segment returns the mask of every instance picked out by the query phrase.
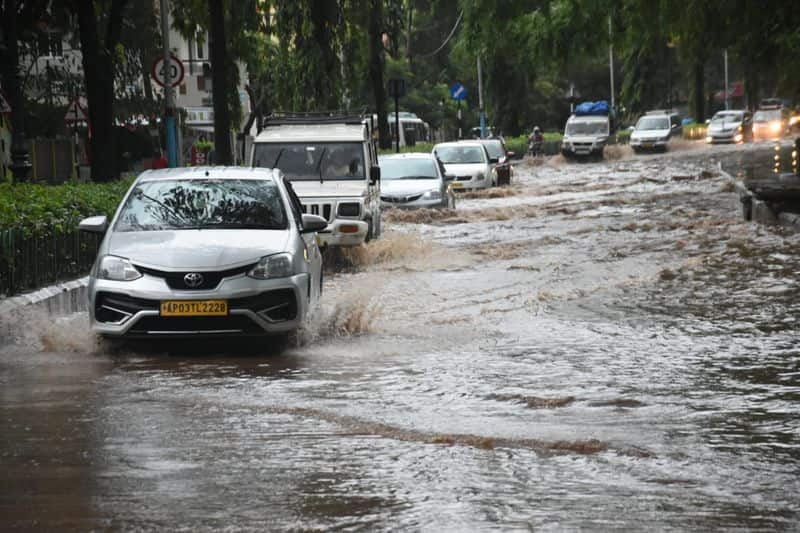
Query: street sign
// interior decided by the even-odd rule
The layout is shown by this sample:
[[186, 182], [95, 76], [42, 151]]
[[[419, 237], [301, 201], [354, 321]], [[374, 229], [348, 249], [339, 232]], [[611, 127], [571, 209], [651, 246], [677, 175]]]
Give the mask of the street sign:
[[[183, 64], [174, 54], [170, 54], [170, 86], [174, 88], [178, 86], [183, 82], [185, 71]], [[156, 59], [153, 64], [151, 74], [155, 82], [163, 88], [165, 85], [164, 81], [165, 79], [165, 61], [163, 56]]]
[[77, 99], [71, 102], [68, 107], [63, 120], [67, 123], [81, 122], [88, 121], [88, 116], [86, 112], [80, 104]]
[[400, 98], [406, 96], [406, 79], [388, 79], [388, 92], [390, 97], [395, 98]]
[[455, 83], [455, 84], [451, 86], [450, 91], [451, 96], [454, 100], [459, 101], [466, 99], [467, 95], [467, 89], [463, 85], [459, 83]]
[[0, 92], [0, 113], [11, 113], [12, 110], [10, 105], [2, 92]]

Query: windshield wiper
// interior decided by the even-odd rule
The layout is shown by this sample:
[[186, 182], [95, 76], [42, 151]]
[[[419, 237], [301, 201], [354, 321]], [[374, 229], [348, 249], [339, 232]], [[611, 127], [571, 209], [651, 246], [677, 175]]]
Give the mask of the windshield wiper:
[[319, 180], [322, 185], [323, 181], [321, 166], [323, 158], [327, 150], [327, 146], [321, 152], [319, 161], [317, 165], [317, 171], [319, 175]]
[[278, 162], [282, 155], [285, 149], [286, 148], [281, 148], [278, 153], [276, 157], [272, 166], [273, 170], [275, 168], [277, 168]]

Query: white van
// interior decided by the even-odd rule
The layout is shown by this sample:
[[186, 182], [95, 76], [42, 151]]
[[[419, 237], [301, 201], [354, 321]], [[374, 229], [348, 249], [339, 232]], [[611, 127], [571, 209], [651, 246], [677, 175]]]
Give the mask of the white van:
[[602, 157], [604, 148], [607, 144], [611, 129], [611, 125], [609, 117], [605, 115], [578, 115], [572, 114], [567, 121], [561, 145], [561, 152], [565, 157], [590, 156]]

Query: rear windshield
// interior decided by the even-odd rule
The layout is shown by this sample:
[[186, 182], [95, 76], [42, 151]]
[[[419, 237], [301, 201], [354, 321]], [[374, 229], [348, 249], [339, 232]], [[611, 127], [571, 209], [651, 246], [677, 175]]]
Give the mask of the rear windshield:
[[670, 128], [670, 123], [668, 117], [656, 117], [646, 116], [641, 118], [637, 123], [636, 128], [638, 130], [664, 130]]
[[379, 163], [381, 170], [381, 180], [408, 179], [438, 179], [435, 163], [433, 159], [388, 158], [380, 158]]
[[279, 168], [290, 180], [318, 180], [322, 178], [328, 180], [344, 180], [365, 179], [365, 173], [363, 144], [356, 142], [314, 142], [310, 143], [256, 143], [254, 150], [253, 167]]
[[440, 146], [435, 149], [436, 154], [443, 164], [472, 164], [485, 162], [483, 149], [479, 146]]
[[280, 192], [276, 184], [267, 180], [229, 179], [192, 179], [188, 180], [166, 180], [148, 181], [137, 184], [125, 202], [115, 227], [115, 231], [124, 232], [195, 229], [268, 229], [275, 230], [287, 228], [286, 214]]

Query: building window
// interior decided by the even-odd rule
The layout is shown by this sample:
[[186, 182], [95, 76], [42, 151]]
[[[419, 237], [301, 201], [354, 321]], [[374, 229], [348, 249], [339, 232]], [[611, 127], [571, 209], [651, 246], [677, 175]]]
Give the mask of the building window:
[[202, 41], [198, 40], [197, 43], [197, 58], [199, 59], [203, 59], [204, 57], [204, 45]]
[[198, 75], [196, 79], [197, 79], [197, 88], [200, 92], [205, 90], [205, 77], [201, 75]]

